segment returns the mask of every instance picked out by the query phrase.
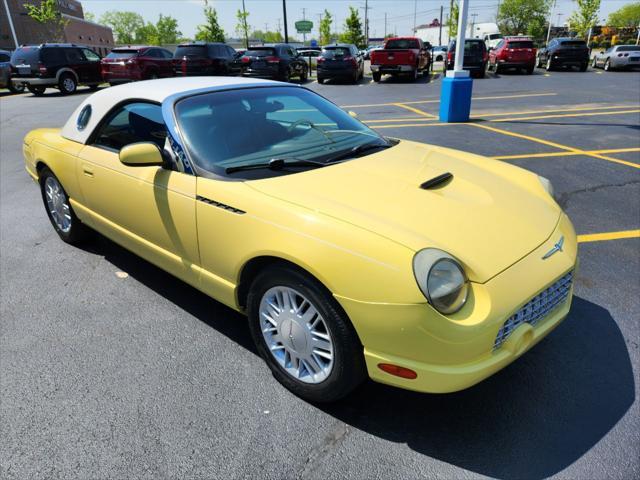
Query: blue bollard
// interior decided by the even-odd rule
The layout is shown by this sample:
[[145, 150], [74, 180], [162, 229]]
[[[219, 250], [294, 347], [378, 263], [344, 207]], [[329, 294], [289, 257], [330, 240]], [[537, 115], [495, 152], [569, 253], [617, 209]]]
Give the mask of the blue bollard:
[[439, 116], [440, 122], [468, 122], [470, 115], [472, 88], [473, 81], [469, 76], [463, 77], [445, 77], [442, 82]]

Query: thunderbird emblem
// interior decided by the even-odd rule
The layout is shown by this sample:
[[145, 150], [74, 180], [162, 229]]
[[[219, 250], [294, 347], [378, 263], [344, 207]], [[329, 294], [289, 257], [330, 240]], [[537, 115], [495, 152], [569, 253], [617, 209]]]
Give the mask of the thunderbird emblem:
[[555, 254], [555, 253], [563, 251], [562, 249], [564, 242], [564, 238], [562, 235], [559, 240], [558, 240], [551, 250], [548, 251], [541, 259], [545, 260]]

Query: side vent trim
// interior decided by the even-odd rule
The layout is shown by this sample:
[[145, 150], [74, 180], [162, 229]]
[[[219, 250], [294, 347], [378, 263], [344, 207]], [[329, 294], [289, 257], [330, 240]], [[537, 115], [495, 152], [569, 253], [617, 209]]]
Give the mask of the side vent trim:
[[229, 211], [233, 213], [241, 215], [247, 213], [244, 211], [236, 208], [214, 200], [209, 199], [203, 196], [197, 195], [196, 200]]

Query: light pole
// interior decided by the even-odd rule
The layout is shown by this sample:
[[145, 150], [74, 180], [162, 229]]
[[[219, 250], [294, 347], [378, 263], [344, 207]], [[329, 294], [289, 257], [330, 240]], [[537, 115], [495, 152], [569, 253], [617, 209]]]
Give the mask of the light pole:
[[546, 45], [548, 45], [550, 37], [551, 26], [552, 22], [551, 20], [553, 13], [553, 11], [555, 8], [556, 1], [554, 0], [554, 1], [549, 13], [548, 25], [548, 29], [546, 41]]
[[13, 38], [15, 45], [16, 49], [19, 48], [19, 45], [17, 37], [14, 26], [12, 17], [8, 7], [7, 0], [4, 0], [4, 4], [7, 15], [8, 21]]
[[247, 20], [247, 16], [245, 6], [245, 0], [242, 0], [243, 16], [243, 28], [245, 39], [245, 48], [248, 49], [249, 47], [248, 31]]
[[288, 32], [287, 19], [286, 4], [286, 0], [283, 0], [283, 9], [284, 29], [284, 37], [285, 43], [288, 43]]

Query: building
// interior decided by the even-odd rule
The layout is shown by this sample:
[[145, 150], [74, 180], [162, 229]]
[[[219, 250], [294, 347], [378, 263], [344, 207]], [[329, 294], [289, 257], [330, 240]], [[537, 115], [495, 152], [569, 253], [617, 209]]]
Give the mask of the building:
[[[28, 3], [39, 5], [40, 1], [34, 0], [3, 0], [0, 4], [0, 49], [14, 50], [17, 45], [61, 41], [89, 46], [101, 55], [106, 55], [114, 46], [113, 34], [111, 28], [85, 20], [82, 6], [79, 0], [58, 0], [59, 8], [63, 18], [66, 22], [62, 39], [52, 38], [48, 28], [29, 17], [23, 4]], [[10, 17], [12, 21], [13, 29], [9, 21]]]

